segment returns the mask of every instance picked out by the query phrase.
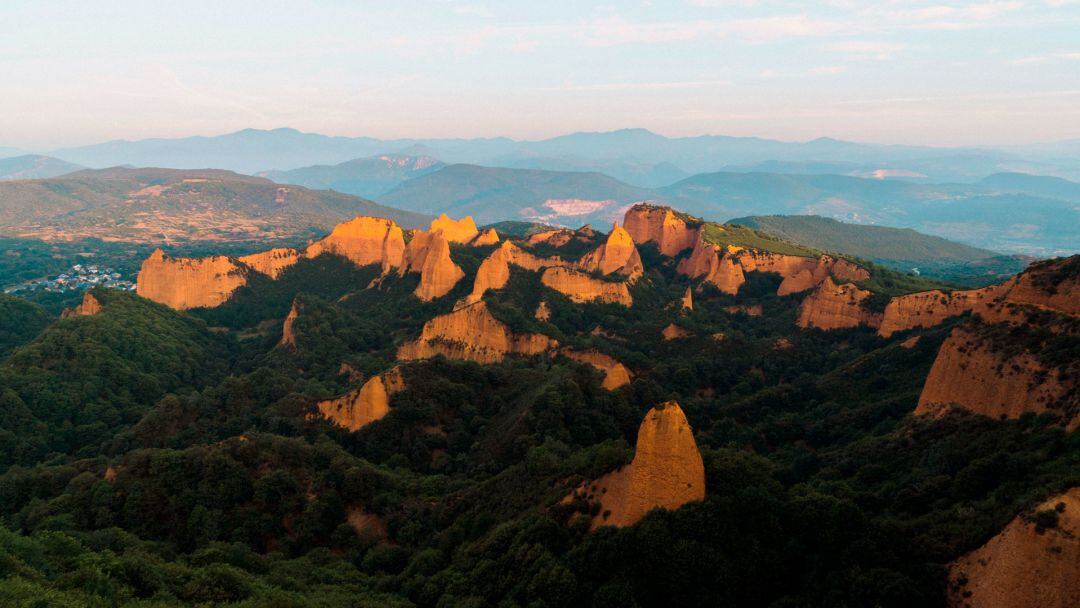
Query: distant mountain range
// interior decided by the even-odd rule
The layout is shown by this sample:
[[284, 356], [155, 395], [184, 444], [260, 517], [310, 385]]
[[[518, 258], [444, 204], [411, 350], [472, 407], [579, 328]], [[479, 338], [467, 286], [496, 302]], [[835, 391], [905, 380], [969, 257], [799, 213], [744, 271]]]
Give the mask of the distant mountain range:
[[427, 227], [430, 217], [392, 209], [355, 196], [326, 191], [315, 191], [297, 186], [281, 186], [266, 179], [241, 175], [225, 170], [115, 169], [87, 170], [51, 179], [0, 182], [0, 235], [57, 240], [71, 240], [95, 237], [107, 240], [166, 243], [194, 240], [240, 241], [245, 240], [270, 240], [323, 233], [340, 221], [362, 214], [391, 218], [406, 227]]
[[262, 130], [248, 129], [220, 136], [118, 141], [52, 151], [50, 155], [73, 163], [98, 168], [120, 165], [153, 166], [184, 169], [214, 167], [249, 173], [342, 163], [350, 160], [386, 154], [429, 155], [451, 164], [465, 163], [514, 168], [599, 171], [641, 187], [657, 187], [689, 175], [772, 162], [801, 164], [807, 172], [835, 173], [834, 166], [842, 166], [861, 175], [907, 176], [934, 181], [975, 181], [990, 174], [1005, 171], [1036, 173], [1080, 180], [1080, 157], [1075, 153], [1080, 144], [1068, 142], [1002, 149], [980, 148], [945, 148], [867, 144], [822, 138], [806, 142], [787, 142], [757, 138], [710, 135], [668, 138], [640, 128], [605, 132], [580, 132], [538, 141], [524, 141], [505, 138], [456, 139], [381, 139], [366, 137], [333, 137], [288, 129]]
[[383, 155], [374, 157], [356, 159], [334, 165], [318, 165], [285, 171], [269, 171], [258, 174], [279, 183], [296, 184], [315, 189], [330, 189], [367, 198], [380, 196], [403, 182], [442, 169], [446, 165], [437, 159], [428, 156]]
[[54, 177], [85, 169], [85, 167], [47, 156], [37, 155], [24, 155], [6, 158], [0, 158], [0, 181], [5, 180], [34, 179]]

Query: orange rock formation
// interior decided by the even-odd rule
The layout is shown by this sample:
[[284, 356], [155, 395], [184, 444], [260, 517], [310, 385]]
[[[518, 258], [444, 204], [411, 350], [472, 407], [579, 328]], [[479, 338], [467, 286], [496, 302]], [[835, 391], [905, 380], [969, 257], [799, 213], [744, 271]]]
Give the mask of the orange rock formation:
[[551, 314], [550, 310], [546, 302], [542, 300], [537, 307], [534, 316], [537, 320], [546, 322], [546, 321], [550, 320]]
[[676, 215], [670, 208], [644, 204], [636, 204], [625, 213], [623, 225], [635, 243], [655, 242], [662, 255], [672, 257], [684, 250], [693, 247], [698, 233], [698, 228], [689, 226], [686, 221]]
[[479, 233], [469, 244], [474, 247], [498, 244], [500, 242], [500, 238], [496, 230], [492, 228], [488, 228]]
[[239, 261], [256, 271], [277, 279], [285, 269], [295, 264], [300, 259], [300, 254], [297, 250], [289, 248], [275, 248], [267, 251], [240, 257]]
[[215, 256], [204, 258], [169, 258], [161, 249], [157, 249], [142, 263], [137, 282], [137, 294], [179, 310], [200, 307], [211, 307], [219, 305], [226, 301], [236, 289], [246, 283], [246, 275], [243, 269], [226, 256]]
[[601, 386], [608, 390], [614, 390], [630, 383], [631, 375], [628, 369], [621, 363], [610, 356], [595, 350], [582, 351], [582, 352], [563, 349], [559, 353], [570, 359], [590, 365], [604, 373], [605, 376]]
[[734, 295], [745, 281], [742, 266], [735, 261], [730, 254], [721, 247], [705, 242], [703, 238], [698, 238], [690, 256], [682, 260], [677, 267], [677, 272], [691, 278], [702, 278], [704, 282], [714, 285], [722, 292]]
[[954, 329], [941, 347], [925, 383], [915, 414], [940, 416], [955, 406], [996, 419], [1008, 418], [1015, 419], [1026, 413], [1040, 413], [1052, 411], [1063, 417], [1063, 421], [1071, 431], [1080, 427], [1080, 406], [1075, 395], [1070, 398], [1070, 392], [1075, 390], [1075, 377], [1080, 371], [1080, 362], [1074, 362], [1070, 367], [1051, 369], [1034, 353], [996, 348], [994, 340], [979, 336], [980, 321], [973, 320]]
[[605, 242], [582, 258], [578, 263], [578, 267], [587, 272], [598, 272], [604, 275], [616, 273], [629, 277], [629, 281], [634, 281], [643, 274], [644, 270], [640, 256], [629, 233], [615, 222]]
[[797, 323], [802, 328], [834, 329], [855, 327], [862, 325], [877, 326], [880, 321], [880, 315], [876, 315], [864, 308], [863, 301], [872, 295], [870, 291], [863, 290], [850, 283], [838, 285], [827, 275], [819, 286], [803, 300], [799, 308]]
[[604, 525], [625, 526], [633, 525], [653, 508], [676, 509], [689, 502], [705, 499], [705, 474], [703, 462], [685, 415], [677, 402], [668, 402], [650, 409], [639, 428], [634, 459], [630, 464], [585, 485], [575, 493], [589, 500], [600, 501], [600, 511], [592, 520], [592, 529]]
[[442, 231], [416, 233], [406, 248], [404, 270], [418, 271], [421, 275], [421, 281], [414, 293], [420, 300], [429, 301], [442, 296], [451, 291], [458, 281], [464, 277], [464, 272], [451, 260], [449, 242]]
[[433, 318], [425, 324], [419, 338], [401, 345], [396, 353], [399, 360], [410, 360], [430, 358], [441, 354], [452, 359], [470, 360], [482, 363], [500, 362], [506, 355], [515, 354], [531, 355], [543, 353], [557, 346], [557, 341], [541, 334], [514, 334], [502, 323], [493, 317], [482, 300], [459, 308], [450, 313]]
[[600, 280], [582, 272], [559, 267], [546, 268], [541, 277], [541, 281], [544, 285], [569, 297], [573, 302], [580, 303], [598, 302], [619, 304], [628, 307], [632, 305], [632, 299], [626, 282], [613, 282]]
[[684, 310], [693, 310], [693, 299], [691, 286], [687, 288], [681, 300], [681, 308]]
[[290, 308], [283, 322], [282, 329], [282, 337], [279, 343], [280, 346], [296, 347], [296, 341], [295, 322], [299, 315], [300, 310], [298, 301], [295, 297]]
[[390, 396], [404, 389], [404, 382], [399, 368], [395, 367], [380, 375], [373, 376], [359, 388], [338, 398], [319, 402], [317, 406], [322, 416], [339, 426], [355, 432], [364, 426], [385, 416], [389, 411]]
[[1001, 298], [1007, 294], [1012, 284], [1011, 280], [1004, 283], [973, 290], [959, 290], [948, 293], [937, 290], [908, 294], [892, 298], [887, 305], [878, 333], [884, 337], [888, 337], [899, 331], [921, 327], [930, 327], [938, 325], [947, 319], [969, 312], [986, 312]]
[[1053, 510], [1058, 513], [1057, 527], [1039, 530], [1028, 514], [1019, 515], [1004, 530], [981, 547], [957, 560], [949, 567], [948, 604], [954, 608], [1073, 608], [1080, 605], [1080, 488], [1074, 487], [1063, 494], [1051, 498], [1037, 507], [1036, 511]]
[[385, 272], [390, 268], [401, 268], [404, 263], [405, 244], [403, 230], [390, 219], [360, 216], [353, 219], [335, 226], [330, 235], [308, 247], [303, 256], [311, 258], [324, 253], [331, 253], [343, 256], [358, 266], [373, 264], [380, 264]]
[[70, 318], [80, 316], [88, 316], [97, 314], [102, 310], [102, 306], [99, 300], [88, 291], [84, 295], [82, 302], [73, 308], [63, 309], [61, 316], [62, 319]]
[[668, 341], [690, 337], [692, 335], [690, 332], [674, 323], [671, 323], [663, 329], [661, 333], [664, 340]]
[[448, 241], [456, 243], [464, 244], [474, 240], [479, 235], [479, 231], [472, 217], [468, 216], [456, 221], [452, 219], [444, 213], [431, 222], [429, 230], [432, 233], [441, 232]]

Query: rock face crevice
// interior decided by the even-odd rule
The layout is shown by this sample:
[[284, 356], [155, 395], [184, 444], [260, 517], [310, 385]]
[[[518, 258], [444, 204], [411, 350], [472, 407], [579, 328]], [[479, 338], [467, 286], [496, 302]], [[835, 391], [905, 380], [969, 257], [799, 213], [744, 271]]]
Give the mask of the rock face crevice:
[[492, 315], [483, 300], [459, 308], [448, 314], [438, 316], [425, 323], [420, 338], [403, 344], [398, 348], [397, 355], [398, 360], [426, 359], [439, 355], [454, 359], [474, 361], [480, 363], [495, 363], [512, 354], [529, 355], [541, 354], [558, 346], [558, 341], [541, 334], [516, 334]]
[[246, 283], [246, 270], [226, 256], [215, 256], [204, 258], [173, 258], [166, 256], [161, 249], [157, 249], [143, 262], [139, 271], [136, 291], [139, 295], [179, 310], [201, 307], [213, 307], [225, 303], [235, 290]]
[[680, 406], [675, 402], [667, 402], [650, 409], [639, 428], [634, 457], [630, 464], [584, 485], [576, 490], [574, 496], [600, 502], [600, 512], [590, 521], [593, 529], [604, 525], [623, 526], [633, 525], [654, 508], [674, 510], [689, 502], [705, 499], [705, 476], [704, 465], [690, 426]]
[[1063, 494], [1052, 497], [1037, 507], [1034, 511], [1054, 511], [1057, 515], [1057, 526], [1040, 530], [1029, 513], [1020, 515], [1007, 525], [1004, 530], [981, 547], [951, 563], [948, 575], [948, 605], [953, 608], [1073, 608], [1080, 605], [1080, 487], [1074, 487]]
[[339, 426], [354, 432], [370, 423], [380, 419], [389, 413], [390, 396], [406, 388], [399, 368], [395, 367], [381, 374], [372, 377], [360, 387], [338, 398], [322, 401], [317, 404], [318, 411], [324, 417]]

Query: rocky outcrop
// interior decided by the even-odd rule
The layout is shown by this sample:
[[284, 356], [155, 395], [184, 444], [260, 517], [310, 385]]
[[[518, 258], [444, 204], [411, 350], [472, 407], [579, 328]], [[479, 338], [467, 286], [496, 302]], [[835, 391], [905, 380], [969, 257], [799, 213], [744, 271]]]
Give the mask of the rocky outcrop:
[[567, 229], [553, 229], [535, 233], [526, 237], [525, 242], [530, 245], [545, 244], [555, 247], [561, 247], [573, 240], [584, 242], [590, 242], [595, 238], [596, 234], [591, 225], [587, 224], [575, 230]]
[[1021, 340], [1006, 329], [1004, 335], [995, 333], [995, 328], [977, 320], [971, 320], [953, 330], [940, 349], [924, 385], [915, 414], [941, 416], [954, 406], [995, 419], [1015, 419], [1026, 413], [1038, 414], [1049, 411], [1055, 413], [1070, 430], [1080, 427], [1080, 397], [1077, 393], [1076, 379], [1080, 374], [1080, 361], [1053, 368], [1040, 359], [1038, 352], [1030, 352], [1021, 344], [1013, 344]]
[[693, 310], [693, 299], [691, 286], [687, 288], [681, 300], [681, 309], [684, 310], [689, 311]]
[[263, 252], [252, 254], [238, 258], [239, 261], [254, 270], [272, 278], [277, 279], [284, 270], [297, 263], [300, 258], [300, 252], [290, 248], [275, 248]]
[[179, 310], [200, 307], [213, 307], [225, 303], [235, 290], [246, 283], [246, 272], [229, 258], [224, 256], [215, 256], [204, 258], [173, 258], [166, 256], [161, 249], [157, 249], [142, 263], [138, 277], [136, 290], [139, 295]]
[[951, 563], [948, 574], [948, 605], [954, 608], [1072, 608], [1080, 605], [1080, 488], [1073, 488], [1062, 494], [1051, 498], [1038, 506], [1034, 512], [1051, 512], [1057, 515], [1054, 527], [1039, 527], [1035, 515], [1027, 513], [1016, 517], [1004, 530], [981, 547]]
[[325, 253], [337, 254], [351, 260], [356, 266], [365, 266], [371, 264], [379, 264], [385, 272], [392, 268], [401, 268], [404, 263], [405, 244], [403, 230], [390, 219], [360, 216], [335, 226], [330, 235], [308, 247], [304, 253], [304, 257], [312, 258]]
[[1004, 283], [974, 290], [959, 290], [948, 293], [937, 290], [908, 294], [892, 298], [886, 306], [878, 334], [884, 337], [888, 337], [897, 332], [920, 327], [930, 327], [938, 325], [947, 319], [969, 312], [986, 312], [993, 308], [1008, 292], [1014, 282], [1010, 280]]
[[450, 242], [464, 244], [471, 242], [479, 235], [479, 231], [472, 217], [468, 216], [456, 221], [452, 219], [444, 213], [430, 223], [429, 233], [441, 233]]
[[661, 333], [663, 340], [668, 341], [691, 337], [692, 333], [674, 323], [671, 323], [664, 328]]
[[745, 280], [742, 266], [732, 258], [729, 251], [698, 238], [690, 256], [682, 260], [677, 267], [677, 272], [691, 278], [700, 278], [705, 282], [715, 286], [722, 292], [735, 295]]
[[870, 291], [864, 290], [850, 283], [838, 285], [828, 275], [815, 290], [803, 300], [799, 308], [797, 325], [804, 328], [833, 329], [849, 328], [864, 325], [875, 327], [880, 323], [880, 315], [871, 312], [864, 307], [863, 302], [872, 295]]
[[389, 411], [390, 396], [404, 389], [404, 382], [399, 368], [395, 367], [382, 374], [374, 376], [357, 389], [337, 398], [318, 402], [317, 407], [320, 414], [338, 426], [355, 432], [364, 426], [385, 416]]
[[510, 241], [504, 241], [500, 247], [491, 253], [481, 264], [477, 271], [472, 292], [468, 297], [467, 301], [472, 302], [479, 301], [485, 292], [489, 289], [503, 289], [510, 276], [510, 266], [514, 265], [527, 270], [537, 271], [550, 267], [568, 265], [565, 261], [555, 257], [541, 258], [525, 251]]
[[608, 390], [614, 390], [630, 383], [631, 377], [629, 370], [621, 363], [610, 356], [595, 350], [581, 351], [574, 351], [567, 349], [561, 349], [560, 354], [572, 360], [590, 365], [603, 373], [605, 377], [600, 386]]
[[608, 525], [629, 526], [637, 522], [651, 510], [657, 508], [674, 510], [689, 502], [705, 499], [705, 474], [703, 462], [684, 412], [676, 402], [667, 402], [651, 409], [640, 426], [633, 460], [630, 464], [578, 488], [573, 496], [600, 503], [600, 510], [590, 523], [592, 528]]
[[547, 302], [542, 300], [537, 307], [534, 314], [534, 318], [539, 321], [545, 322], [550, 320], [551, 312], [547, 304]]
[[670, 208], [647, 204], [636, 204], [625, 213], [623, 225], [635, 243], [654, 242], [662, 255], [672, 257], [694, 246], [699, 231], [697, 222], [689, 222], [678, 215]]
[[575, 303], [614, 303], [628, 307], [632, 305], [632, 299], [626, 282], [613, 282], [601, 280], [579, 271], [558, 267], [545, 269], [540, 281], [546, 286], [567, 296]]
[[421, 301], [430, 301], [449, 293], [464, 276], [464, 272], [451, 260], [449, 243], [442, 231], [417, 232], [407, 245], [403, 270], [420, 272], [421, 278], [420, 282], [414, 293]]
[[295, 324], [300, 312], [300, 306], [298, 301], [295, 297], [290, 308], [283, 322], [282, 329], [282, 337], [278, 345], [296, 348], [296, 337]]
[[640, 256], [629, 233], [615, 222], [612, 229], [604, 243], [584, 256], [578, 263], [578, 267], [587, 272], [598, 272], [604, 276], [615, 273], [628, 277], [631, 282], [635, 280], [643, 274], [644, 270]]
[[64, 309], [61, 314], [61, 318], [65, 319], [80, 316], [88, 316], [97, 314], [102, 310], [102, 306], [99, 300], [88, 291], [84, 294], [83, 299], [80, 304], [72, 308]]
[[500, 238], [497, 232], [494, 228], [487, 228], [480, 232], [474, 239], [469, 242], [469, 245], [475, 247], [493, 245], [500, 243]]
[[509, 354], [533, 355], [545, 352], [557, 346], [557, 341], [541, 334], [516, 334], [490, 314], [483, 300], [459, 308], [450, 313], [433, 318], [425, 324], [419, 338], [401, 345], [396, 353], [399, 360], [410, 360], [430, 358], [441, 354], [448, 358], [488, 363], [499, 362]]

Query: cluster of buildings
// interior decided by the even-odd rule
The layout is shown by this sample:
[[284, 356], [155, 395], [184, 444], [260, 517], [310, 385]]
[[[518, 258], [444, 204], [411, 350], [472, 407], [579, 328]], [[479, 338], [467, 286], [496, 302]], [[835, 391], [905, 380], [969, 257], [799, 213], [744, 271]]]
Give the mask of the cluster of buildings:
[[83, 290], [98, 285], [124, 290], [132, 291], [136, 288], [135, 282], [123, 279], [120, 273], [111, 268], [90, 265], [76, 264], [67, 271], [54, 277], [37, 279], [3, 289], [5, 293], [15, 293], [24, 291], [39, 290], [58, 293]]

